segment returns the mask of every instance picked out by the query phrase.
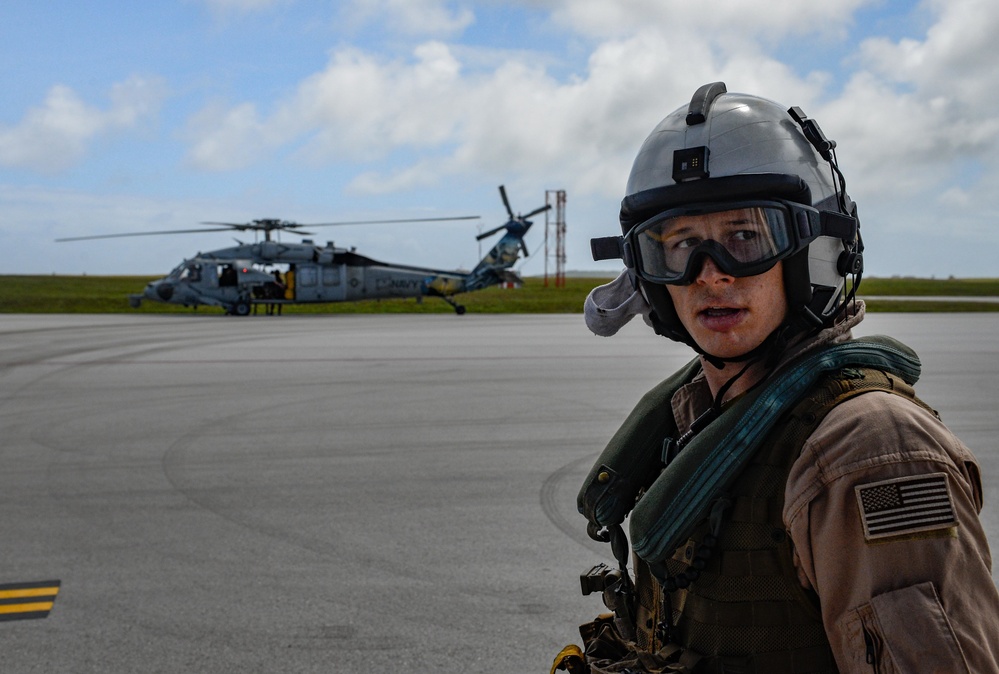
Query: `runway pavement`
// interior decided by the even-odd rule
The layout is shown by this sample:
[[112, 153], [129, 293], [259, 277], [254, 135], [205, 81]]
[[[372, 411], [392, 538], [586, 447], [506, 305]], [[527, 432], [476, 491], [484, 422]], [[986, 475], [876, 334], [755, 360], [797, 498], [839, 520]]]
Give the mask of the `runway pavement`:
[[[638, 322], [608, 340], [588, 334], [580, 316], [300, 316], [235, 318], [206, 313], [197, 315], [88, 316], [0, 315], [0, 457], [3, 467], [0, 582], [60, 579], [63, 586], [48, 619], [0, 623], [3, 672], [546, 672], [560, 647], [577, 639], [576, 626], [602, 610], [599, 599], [579, 597], [578, 574], [610, 553], [587, 539], [573, 500], [585, 470], [642, 392], [691, 358], [687, 349], [666, 341]], [[925, 365], [919, 392], [978, 455], [987, 480], [985, 524], [994, 548], [999, 540], [999, 361], [996, 343], [999, 314], [870, 315], [862, 331], [891, 333], [917, 349]]]

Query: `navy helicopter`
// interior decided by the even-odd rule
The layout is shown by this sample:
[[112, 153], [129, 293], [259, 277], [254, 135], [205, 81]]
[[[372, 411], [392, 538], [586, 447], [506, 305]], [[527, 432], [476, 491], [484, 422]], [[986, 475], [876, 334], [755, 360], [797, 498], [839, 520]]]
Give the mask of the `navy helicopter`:
[[355, 250], [335, 247], [331, 241], [321, 247], [308, 238], [294, 244], [273, 239], [272, 232], [290, 232], [311, 236], [304, 228], [345, 225], [476, 219], [480, 216], [303, 224], [277, 219], [262, 219], [244, 223], [205, 222], [210, 228], [102, 235], [56, 239], [66, 241], [133, 236], [218, 231], [262, 231], [265, 240], [208, 252], [186, 259], [163, 278], [150, 282], [142, 293], [129, 296], [130, 305], [137, 309], [144, 299], [196, 308], [201, 305], [222, 307], [228, 315], [248, 316], [257, 304], [266, 304], [269, 312], [288, 304], [347, 302], [373, 299], [439, 297], [461, 315], [466, 309], [452, 298], [456, 295], [479, 290], [508, 280], [521, 252], [529, 256], [524, 237], [533, 223], [528, 218], [550, 209], [549, 204], [522, 215], [514, 215], [502, 184], [499, 191], [509, 217], [507, 222], [476, 237], [480, 241], [504, 229], [504, 234], [471, 272], [451, 271], [380, 262], [362, 255]]

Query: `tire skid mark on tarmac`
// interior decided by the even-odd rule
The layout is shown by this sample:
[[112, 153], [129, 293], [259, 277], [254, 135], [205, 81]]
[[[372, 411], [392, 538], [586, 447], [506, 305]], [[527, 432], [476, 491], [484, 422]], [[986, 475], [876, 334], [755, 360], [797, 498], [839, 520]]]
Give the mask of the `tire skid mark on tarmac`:
[[[13, 398], [26, 388], [43, 381], [75, 370], [108, 365], [127, 364], [129, 359], [136, 359], [146, 355], [157, 354], [217, 343], [217, 338], [210, 336], [195, 338], [187, 336], [181, 342], [177, 339], [150, 344], [150, 337], [143, 336], [128, 338], [95, 346], [90, 344], [78, 345], [50, 345], [48, 350], [42, 350], [14, 361], [0, 362], [0, 375], [15, 368], [30, 366], [51, 365], [55, 368], [36, 377], [22, 384], [12, 391], [7, 391], [5, 398]], [[64, 362], [60, 359], [94, 353], [120, 350], [138, 346], [144, 347], [123, 356], [111, 357], [73, 362]]]
[[[413, 582], [437, 584], [447, 578], [446, 570], [439, 579], [431, 579], [418, 569], [411, 569], [404, 559], [394, 562], [368, 542], [348, 535], [334, 527], [333, 532], [335, 539], [330, 541], [299, 533], [285, 526], [269, 524], [242, 510], [228, 508], [204, 495], [204, 490], [190, 486], [182, 474], [188, 452], [205, 436], [217, 434], [217, 427], [235, 423], [246, 415], [267, 410], [273, 412], [281, 408], [295, 406], [296, 400], [282, 405], [269, 404], [256, 409], [210, 420], [192, 429], [181, 436], [165, 451], [161, 461], [165, 477], [175, 490], [204, 510], [240, 528], [333, 560], [339, 565], [351, 564], [363, 571], [374, 568], [391, 576]], [[507, 593], [494, 592], [478, 587], [463, 587], [452, 585], [455, 589], [467, 595], [509, 598]]]
[[200, 495], [201, 489], [197, 489], [188, 484], [182, 473], [187, 463], [187, 454], [198, 441], [207, 436], [217, 434], [217, 428], [235, 424], [242, 418], [264, 411], [273, 411], [281, 408], [295, 406], [295, 401], [282, 405], [267, 404], [226, 416], [212, 418], [196, 426], [176, 439], [160, 458], [163, 474], [174, 490], [202, 509], [239, 527], [326, 557], [338, 555], [342, 546], [299, 535], [288, 529], [267, 525], [248, 516], [238, 516], [238, 512], [223, 506], [209, 498]]
[[[264, 406], [205, 421], [178, 438], [161, 456], [162, 472], [172, 488], [199, 507], [242, 528], [323, 556], [336, 558], [337, 563], [351, 563], [363, 569], [376, 568], [395, 577], [435, 586], [448, 581], [446, 569], [441, 570], [440, 578], [429, 578], [423, 573], [412, 569], [402, 560], [395, 562], [381, 554], [371, 542], [352, 539], [348, 541], [324, 541], [255, 519], [254, 515], [231, 508], [212, 500], [207, 493], [186, 483], [183, 471], [187, 453], [205, 436], [218, 433], [218, 427], [265, 409], [273, 413], [275, 406], [272, 402]], [[17, 364], [30, 365], [46, 365], [54, 357], [63, 358], [144, 346], [141, 350], [119, 356], [79, 362], [63, 363], [19, 385], [17, 391], [21, 392], [53, 378], [64, 377], [73, 371], [124, 363], [143, 355], [175, 351], [217, 344], [221, 338], [217, 335], [193, 336], [186, 334], [164, 333], [154, 327], [143, 326], [143, 334], [136, 338], [133, 333], [116, 341], [111, 340], [98, 346], [87, 340], [77, 347], [68, 348], [65, 343], [44, 345], [48, 350], [41, 348]], [[516, 594], [467, 583], [448, 583], [452, 591], [468, 596], [490, 597], [506, 604], [517, 603]], [[271, 338], [272, 334], [263, 333], [228, 338], [229, 343]], [[91, 520], [85, 513], [74, 512], [90, 524], [108, 529], [108, 523]], [[58, 459], [49, 462], [49, 471], [57, 471], [65, 468]], [[494, 424], [495, 420], [481, 420], [475, 424]], [[50, 492], [53, 499], [64, 501], [59, 494]], [[50, 443], [41, 443], [54, 450]], [[6, 401], [0, 397], [0, 406]]]
[[[130, 355], [160, 352], [188, 347], [194, 344], [207, 344], [215, 341], [209, 338], [185, 341], [175, 345], [165, 342], [150, 346], [147, 337], [131, 337], [115, 342], [105, 343], [97, 347], [86, 344], [66, 349], [64, 345], [48, 345], [49, 351], [45, 354], [43, 349], [37, 349], [41, 353], [16, 364], [30, 366], [46, 365], [52, 357], [62, 357], [82, 355], [88, 353], [125, 348], [142, 345], [147, 347]], [[51, 379], [64, 377], [72, 371], [87, 369], [107, 362], [82, 361], [70, 363], [61, 363], [54, 369], [50, 369], [19, 384], [16, 388], [7, 390], [0, 400], [0, 407], [32, 387]], [[70, 517], [77, 518], [90, 525], [96, 525], [115, 536], [119, 535], [105, 525], [98, 523], [77, 508], [67, 503], [65, 495], [58, 490], [59, 481], [51, 478], [64, 467], [54, 458], [48, 462], [47, 473], [48, 495], [53, 502], [61, 504]], [[129, 603], [125, 599], [110, 597], [103, 599], [100, 610], [106, 615], [108, 620], [115, 621], [118, 616], [129, 614]], [[27, 437], [38, 446], [50, 451], [55, 455], [65, 454], [68, 449], [43, 440], [39, 435], [39, 426], [27, 428]], [[164, 625], [158, 622], [154, 624], [140, 625], [140, 628], [161, 633]], [[10, 369], [0, 366], [0, 373]]]
[[577, 475], [581, 465], [590, 465], [600, 452], [595, 452], [575, 459], [552, 472], [544, 481], [539, 494], [540, 506], [548, 520], [568, 538], [579, 544], [588, 550], [605, 556], [609, 555], [610, 550], [608, 546], [593, 540], [586, 534], [585, 519], [574, 510], [569, 514], [573, 517], [567, 517], [562, 505], [568, 500], [560, 496], [570, 487], [574, 493], [579, 487], [575, 482], [568, 482], [569, 478]]
[[[186, 348], [192, 345], [199, 345], [213, 343], [209, 338], [196, 339], [173, 345], [169, 341], [149, 346], [149, 339], [145, 337], [130, 337], [116, 342], [93, 346], [86, 344], [70, 348], [60, 345], [55, 351], [43, 352], [13, 365], [18, 366], [35, 366], [51, 364], [53, 367], [14, 386], [5, 388], [0, 398], [0, 410], [10, 401], [22, 397], [24, 392], [44, 382], [54, 379], [63, 379], [72, 372], [109, 364], [116, 364], [115, 360], [85, 361], [66, 363], [57, 363], [50, 361], [54, 357], [62, 358], [70, 356], [77, 356], [89, 353], [141, 346], [146, 347], [131, 353], [130, 357]], [[41, 439], [39, 430], [46, 430], [47, 426], [43, 429], [28, 429], [28, 437], [39, 446], [57, 453], [64, 453], [68, 450]], [[0, 377], [11, 370], [11, 364], [0, 364]], [[62, 417], [61, 421], [66, 421], [67, 417]], [[50, 464], [50, 471], [54, 469]]]
[[[272, 412], [280, 407], [296, 405], [295, 401], [275, 407], [272, 403], [265, 407], [211, 420], [193, 428], [180, 437], [167, 449], [162, 458], [163, 472], [173, 488], [204, 510], [240, 528], [290, 546], [294, 546], [330, 560], [341, 566], [345, 564], [356, 566], [363, 574], [375, 569], [391, 577], [434, 588], [444, 583], [454, 592], [463, 596], [484, 597], [501, 602], [504, 606], [523, 604], [516, 594], [507, 590], [494, 590], [479, 584], [457, 583], [450, 579], [447, 569], [441, 569], [439, 577], [429, 577], [424, 570], [411, 568], [403, 557], [395, 562], [369, 541], [360, 539], [333, 528], [334, 540], [328, 541], [297, 532], [287, 527], [262, 522], [251, 513], [226, 507], [206, 496], [204, 490], [187, 485], [182, 473], [187, 455], [204, 436], [217, 434], [217, 428], [237, 421], [248, 414], [265, 409]], [[588, 547], [584, 533], [579, 542]], [[571, 532], [573, 528], [566, 523], [564, 531]], [[550, 489], [557, 488], [555, 482], [551, 482]], [[606, 552], [596, 547], [592, 547], [600, 553]]]

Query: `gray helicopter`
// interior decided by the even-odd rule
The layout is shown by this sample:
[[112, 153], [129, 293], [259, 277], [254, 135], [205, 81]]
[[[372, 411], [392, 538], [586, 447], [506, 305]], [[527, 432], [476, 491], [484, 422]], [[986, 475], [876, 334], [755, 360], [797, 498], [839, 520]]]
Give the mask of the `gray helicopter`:
[[268, 313], [280, 312], [282, 306], [292, 304], [347, 302], [373, 299], [437, 297], [452, 306], [458, 315], [465, 314], [465, 307], [455, 301], [453, 296], [478, 290], [516, 278], [511, 269], [522, 253], [529, 255], [524, 238], [533, 223], [528, 218], [552, 208], [549, 204], [523, 215], [513, 215], [504, 186], [499, 191], [509, 217], [508, 222], [475, 237], [480, 241], [504, 229], [504, 234], [471, 272], [448, 271], [380, 262], [359, 254], [355, 250], [335, 247], [331, 241], [321, 247], [308, 238], [294, 244], [275, 240], [271, 233], [284, 231], [311, 236], [304, 228], [345, 225], [476, 219], [480, 216], [324, 223], [306, 225], [277, 219], [264, 219], [243, 223], [205, 222], [210, 228], [73, 237], [55, 240], [66, 241], [134, 236], [219, 231], [246, 231], [263, 232], [265, 240], [198, 254], [182, 262], [165, 277], [149, 283], [142, 293], [129, 296], [130, 305], [137, 309], [144, 299], [196, 308], [201, 305], [221, 307], [229, 315], [248, 316], [258, 304], [266, 305]]

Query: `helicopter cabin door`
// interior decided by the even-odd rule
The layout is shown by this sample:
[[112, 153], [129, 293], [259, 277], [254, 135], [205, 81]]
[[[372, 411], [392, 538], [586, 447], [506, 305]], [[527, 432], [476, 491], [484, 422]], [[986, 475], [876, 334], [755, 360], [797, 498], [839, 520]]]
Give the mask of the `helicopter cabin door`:
[[295, 269], [295, 300], [301, 302], [335, 302], [344, 300], [344, 289], [341, 265], [326, 266], [312, 263], [298, 263]]

